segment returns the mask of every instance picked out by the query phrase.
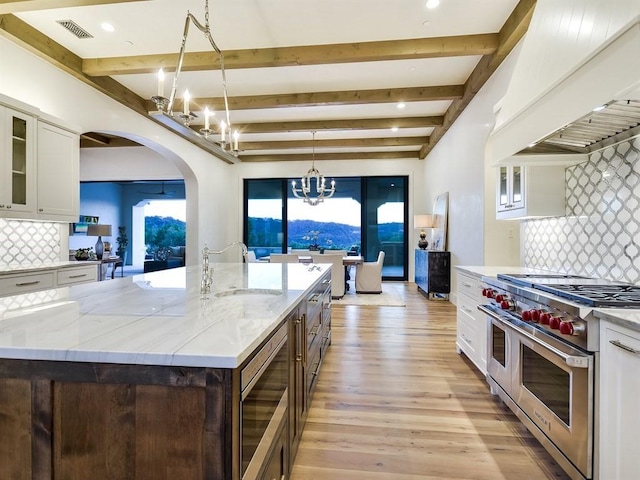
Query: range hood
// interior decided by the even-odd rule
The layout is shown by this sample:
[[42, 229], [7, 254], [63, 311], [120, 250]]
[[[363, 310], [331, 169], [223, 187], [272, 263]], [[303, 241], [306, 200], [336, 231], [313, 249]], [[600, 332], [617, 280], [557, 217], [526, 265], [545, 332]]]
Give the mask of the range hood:
[[492, 164], [510, 163], [520, 156], [527, 159], [527, 163], [535, 163], [536, 155], [546, 159], [554, 156], [560, 159], [586, 160], [588, 154], [612, 144], [640, 134], [640, 2], [633, 0], [538, 0], [505, 96], [496, 107], [496, 123], [487, 143], [487, 159]]

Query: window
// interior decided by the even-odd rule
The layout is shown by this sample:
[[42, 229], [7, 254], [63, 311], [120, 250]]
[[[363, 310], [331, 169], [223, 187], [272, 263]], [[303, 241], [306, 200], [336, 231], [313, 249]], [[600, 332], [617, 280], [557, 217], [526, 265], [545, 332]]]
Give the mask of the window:
[[408, 177], [343, 177], [336, 180], [337, 190], [335, 195], [316, 206], [310, 206], [294, 196], [290, 190], [291, 179], [245, 179], [244, 238], [248, 248], [255, 251], [258, 258], [274, 252], [285, 253], [289, 250], [316, 248], [322, 250], [338, 249], [355, 251], [364, 256], [366, 261], [375, 261], [380, 250], [385, 250], [384, 279], [407, 280], [408, 259], [407, 254], [408, 241], [406, 236], [408, 212], [407, 189]]

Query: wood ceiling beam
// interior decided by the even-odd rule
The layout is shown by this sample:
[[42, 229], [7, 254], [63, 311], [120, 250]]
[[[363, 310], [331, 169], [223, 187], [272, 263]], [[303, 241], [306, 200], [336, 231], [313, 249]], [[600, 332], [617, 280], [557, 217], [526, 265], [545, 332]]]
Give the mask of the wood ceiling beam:
[[276, 154], [254, 155], [239, 155], [239, 159], [244, 163], [272, 162], [291, 161], [306, 161], [311, 162], [314, 158], [316, 161], [329, 160], [382, 160], [405, 159], [418, 159], [419, 152], [417, 151], [395, 152], [360, 152], [338, 153], [329, 153], [315, 154], [315, 158], [312, 154]]
[[429, 141], [428, 137], [422, 136], [418, 137], [371, 138], [345, 139], [305, 140], [283, 141], [270, 141], [240, 142], [242, 151], [274, 150], [304, 148], [350, 148], [383, 147], [420, 146]]
[[[346, 91], [301, 93], [297, 94], [276, 94], [229, 97], [228, 101], [230, 110], [264, 109], [271, 108], [282, 108], [298, 106], [336, 106], [406, 102], [452, 100], [462, 98], [465, 89], [464, 85], [448, 85], [442, 86]], [[205, 106], [217, 111], [224, 111], [224, 102], [223, 97], [191, 98], [191, 111], [204, 110]], [[178, 99], [175, 103], [173, 109], [175, 111], [182, 111], [182, 99]], [[148, 106], [150, 111], [155, 109], [153, 102], [149, 99]]]
[[[223, 51], [225, 69], [259, 68], [365, 62], [467, 56], [480, 56], [493, 54], [499, 46], [499, 34], [479, 34], [458, 36], [326, 45], [286, 47]], [[168, 72], [175, 71], [178, 59], [178, 42], [176, 52], [164, 54], [102, 58], [88, 58], [83, 61], [83, 73], [92, 76], [102, 76], [149, 73], [157, 72], [161, 68]], [[214, 51], [185, 53], [182, 67], [182, 71], [220, 70], [218, 55]]]
[[298, 131], [345, 130], [380, 129], [389, 129], [393, 127], [404, 128], [416, 128], [435, 127], [443, 125], [444, 120], [444, 116], [426, 116], [424, 117], [382, 118], [370, 119], [352, 119], [330, 120], [277, 122], [254, 123], [248, 124], [234, 124], [233, 128], [239, 130], [242, 134], [255, 133], [265, 133]]
[[444, 124], [440, 127], [435, 128], [429, 139], [429, 143], [425, 144], [420, 150], [419, 158], [424, 159], [440, 140], [486, 82], [496, 70], [502, 62], [524, 35], [528, 29], [537, 0], [521, 0], [515, 8], [499, 32], [500, 44], [497, 50], [494, 54], [483, 56], [479, 63], [469, 77], [464, 87], [464, 93], [462, 97], [454, 100], [444, 115]]
[[58, 8], [79, 7], [110, 4], [134, 2], [135, 1], [150, 1], [148, 0], [0, 0], [0, 14], [24, 12], [31, 11], [56, 9]]

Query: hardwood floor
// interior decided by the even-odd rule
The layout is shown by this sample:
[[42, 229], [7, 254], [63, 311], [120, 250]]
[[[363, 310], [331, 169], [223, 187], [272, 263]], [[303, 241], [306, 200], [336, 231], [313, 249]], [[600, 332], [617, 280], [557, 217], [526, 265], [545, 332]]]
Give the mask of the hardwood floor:
[[407, 307], [332, 306], [332, 344], [322, 366], [317, 387], [291, 476], [291, 480], [322, 480], [513, 479], [567, 479], [566, 475], [512, 413], [491, 394], [483, 377], [464, 356], [455, 353], [456, 310], [454, 305], [445, 301], [428, 301], [418, 292], [414, 283], [406, 283], [401, 290]]

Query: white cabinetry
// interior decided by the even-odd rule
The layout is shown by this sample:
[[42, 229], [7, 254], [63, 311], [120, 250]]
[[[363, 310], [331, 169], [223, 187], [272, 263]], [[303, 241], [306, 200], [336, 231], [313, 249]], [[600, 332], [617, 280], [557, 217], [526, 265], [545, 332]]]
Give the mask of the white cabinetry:
[[15, 295], [59, 287], [70, 286], [85, 283], [89, 283], [97, 281], [97, 269], [100, 265], [94, 264], [89, 265], [73, 266], [54, 268], [49, 270], [0, 275], [0, 297]]
[[487, 360], [487, 323], [486, 316], [476, 308], [483, 302], [481, 283], [477, 277], [458, 271], [457, 292], [457, 330], [456, 349], [458, 353], [463, 352], [476, 366], [486, 376]]
[[496, 219], [513, 219], [529, 217], [565, 216], [565, 166], [558, 166], [503, 165], [498, 167], [496, 199]]
[[75, 133], [43, 121], [38, 121], [37, 150], [37, 206], [38, 218], [59, 221], [77, 222], [79, 207], [79, 135]]
[[0, 95], [0, 217], [33, 220], [43, 220], [65, 222], [76, 221], [79, 209], [79, 133], [61, 127], [60, 122], [40, 112], [35, 108]]
[[32, 217], [35, 213], [35, 157], [34, 152], [36, 119], [31, 115], [0, 105], [0, 187], [0, 217], [17, 218]]
[[638, 411], [640, 391], [640, 332], [630, 330], [606, 321], [601, 321], [600, 330], [601, 340], [599, 392], [600, 396], [599, 419], [600, 430], [599, 435], [599, 479], [604, 480], [624, 480], [637, 478], [640, 471], [640, 457], [637, 452], [637, 437], [640, 430], [640, 417]]

